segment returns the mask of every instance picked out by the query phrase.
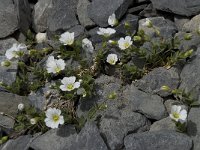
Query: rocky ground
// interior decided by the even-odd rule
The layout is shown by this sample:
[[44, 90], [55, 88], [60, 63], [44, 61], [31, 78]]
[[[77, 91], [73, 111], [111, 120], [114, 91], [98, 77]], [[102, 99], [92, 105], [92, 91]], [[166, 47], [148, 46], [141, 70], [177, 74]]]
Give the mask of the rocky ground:
[[[0, 0], [0, 60], [1, 64], [7, 59], [4, 53], [15, 44], [24, 43], [27, 47], [23, 60], [19, 59], [12, 60], [10, 67], [0, 66], [0, 149], [5, 150], [128, 150], [200, 150], [200, 110], [198, 106], [200, 91], [200, 0], [191, 1], [181, 0], [28, 0]], [[109, 49], [103, 57], [109, 53], [116, 53], [119, 58], [117, 67], [107, 64], [104, 58], [100, 57], [99, 49], [106, 49], [106, 43], [109, 39], [118, 40], [130, 33], [134, 39], [133, 44], [145, 50], [145, 55], [149, 58], [141, 58], [134, 54], [130, 53], [125, 54], [115, 46]], [[94, 50], [78, 57], [77, 54], [64, 57], [63, 50], [56, 51], [63, 48], [57, 39], [65, 31], [74, 32], [76, 41], [86, 36], [93, 44]], [[43, 127], [44, 120], [39, 119], [38, 123], [30, 125], [26, 120], [31, 115], [37, 118], [42, 118], [47, 109], [53, 106], [68, 114], [64, 124], [55, 129]], [[50, 85], [56, 86], [61, 77], [73, 75], [82, 80], [83, 86], [88, 94], [84, 96], [66, 94], [58, 89], [51, 89]], [[49, 76], [44, 73], [39, 78], [29, 70], [39, 71], [35, 62], [44, 70], [48, 56], [54, 55], [64, 59], [68, 70], [56, 76]], [[114, 28], [117, 32], [108, 39], [96, 34], [100, 27], [105, 28], [109, 26], [107, 18], [114, 13], [119, 23]], [[170, 117], [172, 105], [180, 105], [182, 109], [187, 110], [187, 118], [184, 123], [176, 122]], [[160, 61], [168, 53], [163, 53], [162, 57], [156, 57], [160, 51], [153, 55], [157, 43], [161, 43], [158, 50], [162, 49], [163, 41], [173, 41], [171, 45], [164, 45], [164, 49], [177, 51], [176, 56]], [[120, 70], [127, 64], [137, 66], [137, 71], [130, 69], [128, 74]], [[27, 109], [23, 115], [18, 106], [21, 102]], [[143, 26], [149, 17], [151, 27]], [[86, 68], [79, 62], [83, 59], [88, 63]], [[41, 38], [37, 33], [44, 33], [45, 38]], [[144, 36], [148, 37], [148, 40], [137, 39]], [[184, 130], [180, 130], [179, 125], [184, 125]], [[173, 58], [177, 61], [180, 57], [180, 62], [174, 63]], [[178, 44], [174, 41], [178, 38]], [[25, 74], [27, 78], [21, 76]], [[97, 60], [98, 56], [102, 59]], [[22, 69], [26, 65], [26, 69]]]

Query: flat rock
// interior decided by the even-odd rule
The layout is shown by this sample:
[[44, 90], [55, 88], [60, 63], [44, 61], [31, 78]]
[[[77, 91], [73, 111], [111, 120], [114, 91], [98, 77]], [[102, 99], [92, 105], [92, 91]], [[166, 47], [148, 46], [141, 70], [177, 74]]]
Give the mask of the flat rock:
[[53, 6], [52, 4], [52, 0], [40, 0], [34, 5], [33, 16], [33, 27], [35, 31], [35, 32], [39, 33], [37, 32], [42, 32], [46, 31], [47, 27], [47, 19], [51, 12], [51, 10]]
[[190, 139], [187, 135], [180, 133], [172, 131], [167, 131], [161, 131], [149, 132], [141, 133], [131, 134], [125, 137], [124, 142], [124, 143], [126, 150], [180, 150], [191, 150], [192, 146], [192, 139]]
[[153, 123], [150, 128], [150, 131], [156, 131], [165, 130], [169, 130], [176, 131], [176, 126], [174, 122], [172, 121], [170, 117], [168, 117], [163, 119], [162, 119]]
[[188, 17], [177, 15], [174, 16], [174, 21], [179, 31], [182, 31], [183, 29], [184, 24], [185, 24], [190, 21], [189, 17]]
[[[17, 73], [18, 65], [18, 60], [14, 60], [9, 67], [5, 67], [0, 65], [0, 81], [8, 85], [11, 85], [14, 81], [15, 83]], [[7, 60], [5, 56], [0, 56], [0, 63], [6, 60]]]
[[156, 9], [168, 12], [177, 14], [185, 16], [189, 16], [196, 15], [200, 13], [200, 1], [198, 0], [191, 1], [183, 0], [152, 0], [150, 1], [154, 4], [153, 5]]
[[65, 31], [78, 24], [78, 22], [76, 17], [76, 13], [77, 0], [56, 0], [58, 1], [53, 1], [53, 6], [50, 15], [48, 16], [47, 23], [48, 31], [52, 34], [58, 34]]
[[90, 6], [90, 1], [88, 0], [79, 0], [78, 2], [77, 9], [77, 13], [79, 20], [81, 24], [82, 25], [86, 28], [89, 28], [95, 26], [95, 23], [89, 18], [87, 8], [89, 4]]
[[200, 40], [199, 35], [194, 33], [193, 35], [192, 33], [192, 36], [190, 40], [185, 40], [184, 36], [188, 33], [185, 32], [179, 32], [175, 34], [175, 38], [176, 36], [177, 38], [180, 43], [178, 47], [181, 51], [186, 51], [192, 49], [195, 51], [199, 47], [200, 43]]
[[69, 125], [67, 126], [63, 126], [60, 128], [56, 129], [52, 129], [47, 132], [44, 134], [34, 139], [32, 143], [30, 144], [30, 148], [34, 149], [35, 150], [58, 150], [69, 149], [72, 143], [75, 139], [77, 135], [75, 128], [73, 126], [69, 126]]
[[15, 116], [17, 114], [18, 110], [18, 104], [22, 103], [25, 104], [26, 107], [28, 105], [28, 101], [27, 97], [21, 96], [20, 96], [13, 94], [5, 92], [0, 92], [0, 111], [10, 115]]
[[[150, 18], [149, 18], [154, 26], [154, 27], [160, 31], [160, 34], [163, 38], [168, 39], [172, 38], [175, 33], [177, 32], [177, 28], [175, 24], [171, 21], [167, 19], [166, 19], [163, 17], [152, 17]], [[141, 19], [139, 22], [139, 30], [144, 30], [145, 34], [146, 34], [152, 38], [152, 37], [156, 37], [156, 33], [154, 29], [153, 28], [149, 28], [143, 25], [143, 23], [147, 20], [145, 19]]]
[[[94, 122], [87, 122], [84, 127], [78, 135], [74, 141], [72, 141], [71, 146], [68, 148], [71, 150], [95, 150], [107, 150], [107, 147], [103, 140], [97, 127]], [[67, 148], [62, 149], [64, 150]]]
[[0, 0], [0, 38], [3, 38], [13, 33], [18, 29], [19, 29], [18, 22], [18, 17], [16, 11], [15, 4], [14, 6], [13, 0]]
[[[109, 109], [113, 109], [116, 108], [124, 103], [122, 99], [121, 98], [121, 84], [122, 82], [118, 79], [114, 77], [103, 75], [100, 76], [100, 77], [95, 80], [95, 84], [94, 87], [96, 95], [95, 97], [88, 97], [80, 99], [80, 103], [77, 110], [77, 113], [79, 117], [82, 115], [87, 115], [87, 113], [91, 108], [97, 104], [100, 104], [106, 101], [107, 106]], [[108, 96], [113, 93], [114, 91], [116, 94], [116, 99], [112, 100], [110, 100], [109, 101]]]
[[123, 92], [123, 99], [126, 101], [128, 101], [127, 104], [128, 105], [132, 108], [133, 111], [135, 111], [139, 112], [143, 114], [148, 118], [152, 119], [159, 120], [166, 117], [167, 115], [167, 113], [163, 103], [163, 99], [157, 95], [153, 95], [148, 93], [143, 92], [139, 90], [132, 84], [133, 85], [130, 85], [126, 86]]
[[194, 150], [199, 150], [200, 146], [200, 119], [199, 121], [200, 113], [200, 108], [191, 108], [189, 113], [188, 116], [187, 132], [189, 136], [193, 139], [194, 146]]
[[197, 15], [193, 17], [190, 21], [186, 22], [183, 26], [183, 31], [188, 32], [197, 32], [199, 30], [200, 22], [200, 15]]
[[108, 20], [109, 16], [113, 14], [114, 13], [116, 14], [116, 18], [119, 19], [125, 14], [128, 8], [132, 2], [132, 0], [93, 0], [89, 6], [88, 7], [88, 14], [91, 19], [98, 25], [102, 27], [104, 27], [108, 26]]
[[24, 135], [26, 136], [21, 136], [16, 139], [12, 140], [14, 139], [12, 139], [8, 141], [2, 146], [1, 150], [28, 150], [30, 144], [32, 140], [32, 136], [30, 135]]
[[178, 87], [180, 78], [179, 75], [178, 71], [174, 68], [167, 69], [163, 67], [158, 67], [160, 68], [156, 68], [150, 72], [141, 79], [136, 82], [136, 86], [143, 91], [150, 93], [157, 94], [161, 96], [167, 96], [171, 94], [169, 92], [161, 91], [161, 87], [165, 85], [166, 86], [170, 87], [172, 89], [176, 89]]
[[199, 77], [200, 71], [200, 48], [198, 48], [196, 52], [195, 56], [191, 61], [186, 64], [182, 70], [180, 77], [181, 77], [181, 83], [179, 87], [181, 89], [185, 90], [185, 92], [191, 92], [193, 96], [193, 98], [198, 99], [200, 99], [200, 95], [199, 91], [200, 87], [200, 75]]
[[129, 133], [134, 133], [141, 132], [145, 131], [149, 129], [150, 122], [148, 121], [146, 117], [138, 113], [133, 112], [129, 109], [125, 108], [121, 108], [121, 109], [114, 111], [112, 110], [108, 112], [101, 118], [101, 122], [99, 123], [100, 129], [101, 132], [108, 145], [111, 150], [121, 149], [123, 146], [123, 140], [125, 136]]

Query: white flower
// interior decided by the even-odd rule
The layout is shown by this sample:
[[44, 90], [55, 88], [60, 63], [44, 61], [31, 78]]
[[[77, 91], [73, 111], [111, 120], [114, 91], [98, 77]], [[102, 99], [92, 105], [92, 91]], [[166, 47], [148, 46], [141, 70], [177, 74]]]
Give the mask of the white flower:
[[54, 59], [54, 56], [50, 56], [48, 59], [46, 64], [47, 68], [47, 72], [50, 73], [55, 73], [53, 74], [57, 73], [61, 72], [60, 71], [65, 69], [65, 65], [66, 65], [64, 61], [65, 60], [59, 59]]
[[34, 118], [31, 118], [30, 120], [30, 124], [35, 125], [37, 122], [38, 121]]
[[64, 85], [60, 85], [60, 89], [63, 91], [71, 91], [75, 89], [75, 88], [79, 88], [80, 86], [80, 82], [74, 82], [76, 81], [76, 77], [74, 76], [70, 76], [72, 77], [64, 77], [61, 81], [61, 83]]
[[14, 58], [19, 58], [20, 56], [20, 52], [21, 50], [25, 50], [27, 48], [26, 45], [22, 44], [18, 44], [14, 43], [12, 47], [6, 51], [5, 56], [8, 57], [6, 58], [10, 60]]
[[18, 110], [21, 111], [24, 109], [24, 105], [25, 104], [21, 103], [19, 104], [18, 105]]
[[88, 39], [86, 38], [82, 40], [82, 48], [85, 50], [87, 50], [92, 53], [94, 50], [94, 48], [91, 41]]
[[47, 33], [37, 33], [36, 35], [36, 39], [37, 43], [41, 43], [46, 41], [47, 39]]
[[115, 65], [118, 60], [118, 58], [116, 54], [110, 54], [107, 56], [107, 60], [106, 61], [111, 65]]
[[181, 106], [173, 105], [171, 109], [171, 114], [170, 115], [171, 119], [172, 119], [178, 122], [179, 121], [184, 122], [186, 120], [187, 116], [187, 111], [185, 109], [181, 110]]
[[145, 22], [141, 25], [144, 26], [151, 28], [153, 26], [151, 20], [148, 18], [146, 18]]
[[118, 42], [119, 48], [123, 50], [127, 49], [128, 48], [132, 45], [133, 41], [132, 41], [130, 36], [126, 36], [125, 38], [120, 38], [120, 40]]
[[116, 33], [116, 30], [111, 28], [99, 28], [99, 31], [97, 31], [97, 34], [102, 35], [106, 37], [108, 37], [113, 34]]
[[113, 27], [114, 25], [115, 27], [118, 23], [118, 19], [117, 21], [116, 17], [114, 13], [110, 16], [109, 16], [108, 20], [108, 24]]
[[44, 121], [45, 121], [47, 127], [54, 128], [52, 129], [57, 128], [58, 128], [59, 124], [62, 124], [60, 125], [64, 124], [64, 119], [62, 115], [61, 117], [61, 110], [54, 108], [49, 108], [46, 112], [46, 117]]
[[66, 32], [62, 34], [61, 35], [61, 36], [59, 40], [59, 41], [65, 45], [72, 45], [74, 42], [74, 32], [70, 33], [71, 32]]

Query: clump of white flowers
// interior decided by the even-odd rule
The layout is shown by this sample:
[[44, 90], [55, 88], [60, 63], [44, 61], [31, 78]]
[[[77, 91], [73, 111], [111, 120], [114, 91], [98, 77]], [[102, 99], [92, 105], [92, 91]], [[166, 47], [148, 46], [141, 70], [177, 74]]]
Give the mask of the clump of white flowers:
[[61, 81], [62, 85], [60, 85], [60, 89], [63, 91], [71, 91], [80, 87], [80, 82], [76, 82], [76, 77], [74, 76], [70, 76], [72, 77], [64, 77]]
[[120, 38], [119, 42], [118, 40], [118, 45], [121, 50], [124, 50], [130, 47], [133, 43], [133, 42], [130, 36], [126, 36], [125, 38]]
[[94, 49], [94, 48], [91, 41], [89, 39], [85, 38], [82, 40], [82, 47], [83, 49], [88, 51], [92, 53], [93, 53]]
[[111, 65], [115, 65], [118, 60], [118, 58], [116, 54], [110, 54], [107, 56], [107, 60], [106, 61]]
[[116, 30], [111, 28], [99, 28], [99, 31], [97, 31], [98, 36], [99, 35], [103, 35], [101, 36], [107, 37], [111, 36], [111, 35], [116, 33]]
[[181, 110], [181, 106], [173, 105], [171, 109], [170, 119], [171, 118], [173, 120], [177, 122], [185, 122], [187, 117], [187, 111], [184, 109]]
[[153, 27], [153, 25], [150, 19], [148, 18], [146, 18], [144, 23], [141, 25], [148, 27], [149, 28]]
[[8, 57], [6, 58], [10, 60], [14, 58], [18, 58], [22, 56], [23, 55], [23, 51], [27, 49], [26, 45], [22, 44], [20, 44], [14, 43], [12, 47], [6, 51], [5, 56]]
[[24, 109], [24, 105], [25, 104], [22, 103], [18, 104], [18, 109], [19, 111], [23, 111]]
[[36, 35], [36, 39], [37, 43], [42, 43], [46, 41], [47, 39], [47, 33], [37, 33]]
[[47, 65], [47, 72], [50, 73], [54, 73], [54, 74], [58, 73], [62, 70], [64, 70], [66, 65], [64, 61], [65, 60], [59, 59], [55, 59], [54, 56], [50, 56], [47, 60], [46, 67]]
[[118, 20], [116, 19], [116, 15], [114, 13], [110, 16], [109, 16], [108, 20], [108, 24], [113, 27], [117, 25], [118, 24]]
[[72, 45], [74, 42], [74, 32], [70, 33], [71, 32], [66, 32], [62, 34], [61, 35], [59, 39], [60, 42], [65, 45]]
[[59, 125], [62, 124], [60, 125], [64, 124], [64, 118], [61, 114], [61, 110], [54, 108], [49, 108], [46, 112], [46, 117], [44, 121], [45, 121], [46, 126], [55, 129], [53, 128], [58, 128]]

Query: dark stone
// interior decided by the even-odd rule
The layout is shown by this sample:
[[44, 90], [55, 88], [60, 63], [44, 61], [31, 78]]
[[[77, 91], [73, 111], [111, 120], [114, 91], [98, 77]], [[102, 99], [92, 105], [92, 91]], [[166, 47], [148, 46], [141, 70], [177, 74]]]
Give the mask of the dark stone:
[[132, 2], [132, 0], [93, 0], [91, 4], [88, 7], [88, 14], [91, 19], [98, 25], [102, 27], [104, 27], [108, 26], [108, 20], [109, 16], [113, 14], [114, 13], [116, 14], [116, 18], [119, 19], [125, 14], [128, 8]]
[[165, 130], [167, 131], [163, 131], [147, 132], [143, 133], [131, 134], [125, 137], [124, 142], [124, 143], [126, 150], [167, 150], [191, 150], [192, 146], [192, 139], [190, 139], [187, 135], [180, 133], [172, 131], [169, 131]]
[[154, 4], [153, 5], [156, 9], [168, 12], [177, 14], [185, 16], [189, 16], [196, 15], [200, 13], [200, 1], [198, 0], [189, 1], [187, 0], [152, 0], [150, 1]]

